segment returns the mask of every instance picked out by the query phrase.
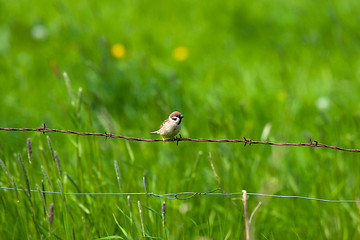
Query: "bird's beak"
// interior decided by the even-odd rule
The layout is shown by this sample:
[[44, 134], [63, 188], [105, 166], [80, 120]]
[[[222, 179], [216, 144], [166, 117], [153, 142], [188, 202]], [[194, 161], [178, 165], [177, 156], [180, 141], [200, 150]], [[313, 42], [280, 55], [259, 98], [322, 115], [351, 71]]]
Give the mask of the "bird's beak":
[[184, 116], [182, 115], [180, 115], [180, 118], [184, 118]]

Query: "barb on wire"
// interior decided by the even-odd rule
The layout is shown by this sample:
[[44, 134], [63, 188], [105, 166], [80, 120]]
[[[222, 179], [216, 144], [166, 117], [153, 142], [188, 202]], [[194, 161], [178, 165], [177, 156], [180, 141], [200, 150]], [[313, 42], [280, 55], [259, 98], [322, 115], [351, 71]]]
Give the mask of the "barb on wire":
[[[204, 142], [227, 143], [231, 142], [234, 143], [244, 143], [244, 147], [248, 144], [250, 146], [254, 144], [259, 144], [277, 146], [297, 146], [320, 147], [349, 152], [360, 152], [360, 149], [348, 149], [319, 143], [310, 139], [310, 143], [277, 143], [262, 141], [254, 141], [248, 138], [244, 138], [243, 140], [239, 139], [201, 139], [183, 138], [180, 134], [180, 137], [173, 139], [166, 139], [165, 142], [176, 142], [177, 144], [181, 141], [196, 142]], [[105, 141], [108, 138], [118, 138], [132, 141], [151, 142], [163, 142], [163, 139], [145, 139], [139, 138], [129, 137], [118, 135], [113, 134], [105, 132], [106, 133], [99, 133], [79, 132], [68, 130], [62, 130], [47, 128], [45, 124], [41, 127], [37, 128], [0, 128], [0, 130], [5, 131], [36, 131], [41, 132], [44, 134], [48, 132], [52, 132], [72, 134], [80, 135], [85, 136], [98, 136], [105, 137]]]
[[[241, 192], [228, 193], [226, 194], [222, 192], [215, 192], [222, 189], [217, 189], [206, 192], [188, 192], [172, 193], [168, 193], [160, 195], [161, 194], [150, 193], [146, 192], [142, 193], [141, 192], [137, 193], [106, 192], [87, 192], [89, 193], [83, 192], [64, 192], [63, 195], [83, 195], [102, 196], [106, 195], [108, 196], [123, 195], [121, 196], [136, 195], [144, 195], [167, 199], [172, 200], [186, 200], [192, 198], [196, 196], [235, 196], [243, 195], [243, 193]], [[310, 197], [298, 196], [276, 195], [257, 193], [247, 193], [247, 195], [259, 196], [263, 197], [284, 198], [295, 198], [299, 199], [316, 201], [332, 203], [360, 203], [360, 200], [335, 200], [315, 198]], [[32, 192], [61, 195], [61, 192], [46, 191], [38, 190], [30, 190]], [[1, 190], [8, 190], [25, 191], [29, 191], [26, 189], [22, 188], [4, 187], [0, 187]], [[191, 195], [188, 197], [182, 198], [178, 197], [180, 195]]]
[[[174, 199], [181, 200], [186, 200], [194, 197], [197, 195], [208, 195], [217, 191], [221, 189], [219, 188], [210, 191], [204, 192], [188, 192], [172, 193], [160, 195], [153, 193], [149, 193], [146, 188], [145, 177], [144, 175], [143, 180], [143, 184], [146, 196], [151, 196], [172, 200], [176, 200]], [[180, 199], [179, 195], [189, 195], [191, 196], [181, 198]], [[169, 196], [173, 196], [174, 197], [169, 197]]]

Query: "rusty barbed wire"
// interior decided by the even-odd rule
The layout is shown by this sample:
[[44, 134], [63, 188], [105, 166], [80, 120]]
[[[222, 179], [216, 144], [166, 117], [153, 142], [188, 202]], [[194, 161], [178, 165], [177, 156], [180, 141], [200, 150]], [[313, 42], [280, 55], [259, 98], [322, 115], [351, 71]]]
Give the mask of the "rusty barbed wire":
[[[360, 149], [348, 149], [330, 145], [319, 143], [318, 141], [314, 141], [310, 139], [310, 143], [278, 143], [263, 141], [254, 141], [248, 138], [238, 139], [206, 139], [202, 138], [198, 139], [188, 138], [184, 138], [180, 135], [181, 136], [174, 139], [165, 139], [165, 142], [176, 142], [177, 144], [182, 141], [195, 142], [201, 142], [224, 143], [244, 143], [244, 146], [249, 145], [257, 144], [277, 146], [304, 146], [311, 147], [326, 148], [343, 151], [350, 152], [360, 152]], [[0, 128], [0, 130], [5, 131], [20, 131], [41, 132], [44, 134], [48, 132], [52, 132], [72, 134], [86, 136], [94, 136], [105, 137], [105, 141], [108, 138], [118, 138], [132, 141], [149, 142], [163, 142], [163, 139], [145, 139], [118, 135], [106, 132], [102, 133], [79, 132], [68, 130], [62, 130], [47, 128], [45, 124], [41, 127], [37, 128]]]

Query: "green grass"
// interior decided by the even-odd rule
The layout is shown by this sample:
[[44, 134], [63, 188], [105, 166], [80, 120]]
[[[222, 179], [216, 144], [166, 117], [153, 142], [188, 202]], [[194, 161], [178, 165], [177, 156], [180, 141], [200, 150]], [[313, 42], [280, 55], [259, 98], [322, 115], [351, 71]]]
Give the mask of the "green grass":
[[[360, 3], [356, 1], [259, 1], [195, 2], [111, 1], [105, 2], [37, 0], [31, 3], [20, 0], [0, 2], [0, 127], [39, 127], [44, 123], [50, 128], [90, 132], [106, 132], [133, 137], [150, 138], [149, 132], [156, 130], [171, 111], [178, 110], [185, 115], [181, 132], [184, 137], [221, 139], [248, 138], [259, 141], [267, 125], [272, 127], [264, 140], [279, 142], [308, 142], [310, 138], [319, 142], [346, 148], [359, 148], [360, 126], [360, 31], [358, 27]], [[355, 199], [359, 196], [360, 166], [358, 154], [318, 148], [286, 147], [216, 143], [147, 143], [55, 133], [9, 132], [1, 131], [0, 136], [0, 158], [9, 172], [0, 169], [0, 186], [52, 191], [77, 192], [144, 192], [142, 180], [145, 175], [148, 191], [160, 194], [187, 191], [203, 192], [219, 188], [207, 155], [211, 152], [216, 169], [227, 192], [252, 192], [285, 195], [296, 195], [330, 199]], [[24, 191], [0, 190], [0, 235], [7, 239], [39, 238], [58, 239], [140, 239], [143, 235], [137, 201], [141, 203], [146, 238], [163, 239], [232, 239], [245, 237], [243, 215], [225, 196], [199, 196], [183, 201], [143, 196], [130, 196], [131, 210], [126, 196], [69, 196], [46, 194], [44, 199], [38, 191], [26, 196]], [[256, 239], [360, 239], [360, 216], [357, 204], [317, 202], [299, 199], [283, 199], [249, 196], [250, 213], [261, 200], [263, 203], [251, 223], [251, 236]], [[173, 49], [184, 45], [190, 53], [185, 62], [173, 59]], [[123, 44], [127, 53], [121, 60], [110, 55], [113, 44]], [[31, 165], [27, 157], [26, 140], [31, 139], [33, 152]], [[51, 203], [54, 207], [54, 218], [50, 232], [47, 212]], [[162, 227], [161, 206], [166, 201], [166, 228]], [[68, 73], [69, 85], [65, 82], [62, 72]], [[235, 199], [236, 203], [242, 207], [242, 199]], [[54, 159], [52, 151], [56, 151], [59, 160]], [[118, 167], [117, 173], [114, 163], [116, 159]]]

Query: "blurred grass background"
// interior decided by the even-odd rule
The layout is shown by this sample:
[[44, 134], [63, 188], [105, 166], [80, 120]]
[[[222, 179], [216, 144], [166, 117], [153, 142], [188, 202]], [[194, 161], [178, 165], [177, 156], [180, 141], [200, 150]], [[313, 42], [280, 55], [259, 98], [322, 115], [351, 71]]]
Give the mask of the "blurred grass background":
[[[149, 132], [157, 129], [170, 112], [177, 110], [184, 114], [182, 136], [194, 138], [247, 138], [280, 142], [308, 142], [310, 138], [319, 142], [346, 148], [359, 148], [360, 126], [360, 29], [360, 3], [356, 1], [228, 1], [224, 2], [186, 1], [109, 1], [105, 2], [73, 1], [18, 1], [0, 1], [0, 63], [1, 127], [39, 127], [45, 122], [49, 128], [91, 132], [109, 132], [120, 135], [150, 138]], [[47, 133], [60, 159], [62, 170], [60, 174], [50, 152], [47, 137], [39, 133], [0, 132], [0, 157], [17, 184], [27, 186], [17, 152], [23, 156], [31, 190], [44, 181], [45, 190], [60, 191], [57, 178], [66, 192], [143, 192], [142, 177], [147, 176], [148, 191], [159, 193], [190, 191], [208, 191], [219, 187], [208, 160], [208, 152], [212, 153], [214, 164], [227, 192], [247, 191], [272, 194], [308, 196], [329, 199], [356, 199], [359, 195], [359, 154], [320, 149], [259, 146], [244, 147], [239, 144], [225, 144], [181, 142], [177, 148], [175, 144], [129, 142], [118, 140]], [[138, 239], [142, 236], [137, 206], [138, 199], [143, 206], [145, 229], [149, 237], [168, 239], [230, 239], [244, 237], [243, 216], [226, 197], [196, 197], [186, 201], [167, 201], [167, 228], [164, 232], [160, 215], [162, 199], [131, 196], [134, 224], [129, 221], [130, 212], [126, 198], [117, 196], [98, 197], [66, 197], [66, 204], [60, 196], [46, 195], [46, 205], [54, 204], [54, 220], [50, 234], [48, 219], [43, 215], [41, 195], [33, 193], [30, 202], [24, 193], [19, 192], [19, 202], [14, 192], [1, 190], [0, 195], [2, 208], [0, 233], [7, 238], [99, 238], [113, 236]], [[256, 239], [360, 239], [360, 217], [357, 205], [314, 202], [297, 199], [278, 199], [250, 197], [250, 212], [260, 201], [264, 201], [251, 223], [252, 237]], [[31, 164], [26, 158], [26, 138], [32, 138], [33, 160]], [[0, 186], [13, 186], [11, 179], [1, 169]], [[118, 162], [122, 185], [119, 190], [113, 160]], [[64, 81], [63, 72], [68, 73], [69, 85]], [[50, 176], [48, 182], [41, 168]]]

